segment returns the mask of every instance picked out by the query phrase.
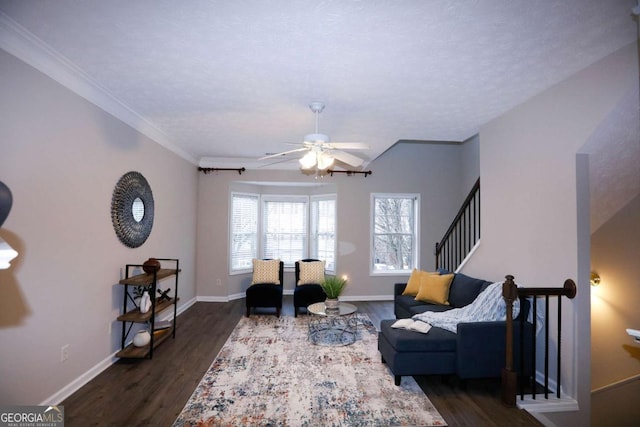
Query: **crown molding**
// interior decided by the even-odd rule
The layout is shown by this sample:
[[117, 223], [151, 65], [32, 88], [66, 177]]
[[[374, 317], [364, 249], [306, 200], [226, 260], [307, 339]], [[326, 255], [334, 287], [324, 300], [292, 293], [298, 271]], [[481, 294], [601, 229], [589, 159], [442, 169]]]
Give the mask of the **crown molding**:
[[8, 16], [0, 10], [0, 48], [48, 76], [68, 89], [102, 109], [162, 146], [193, 164], [197, 164], [197, 160], [191, 155], [171, 141], [165, 133], [114, 96], [106, 89], [93, 80], [81, 69]]

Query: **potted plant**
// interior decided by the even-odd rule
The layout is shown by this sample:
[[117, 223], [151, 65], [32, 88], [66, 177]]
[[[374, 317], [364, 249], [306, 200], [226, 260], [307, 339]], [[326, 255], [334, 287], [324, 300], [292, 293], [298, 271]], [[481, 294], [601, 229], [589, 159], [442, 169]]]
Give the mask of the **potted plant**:
[[320, 284], [327, 297], [324, 305], [328, 308], [338, 308], [338, 298], [341, 294], [347, 285], [347, 278], [343, 276], [344, 277], [330, 276], [325, 276], [325, 277]]

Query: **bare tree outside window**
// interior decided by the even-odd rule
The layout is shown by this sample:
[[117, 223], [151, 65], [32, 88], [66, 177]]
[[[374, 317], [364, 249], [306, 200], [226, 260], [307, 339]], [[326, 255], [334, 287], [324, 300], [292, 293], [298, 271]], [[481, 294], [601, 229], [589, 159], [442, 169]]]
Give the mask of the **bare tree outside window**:
[[373, 195], [373, 225], [372, 248], [372, 266], [373, 272], [386, 272], [411, 271], [416, 265], [417, 253], [417, 220], [418, 198], [414, 195]]

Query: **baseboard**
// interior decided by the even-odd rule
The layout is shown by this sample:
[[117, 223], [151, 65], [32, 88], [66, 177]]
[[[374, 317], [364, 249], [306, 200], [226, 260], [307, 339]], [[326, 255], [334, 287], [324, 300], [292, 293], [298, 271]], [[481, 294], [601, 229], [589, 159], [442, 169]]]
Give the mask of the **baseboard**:
[[227, 296], [213, 296], [203, 297], [199, 296], [198, 298], [197, 296], [197, 302], [214, 302], [218, 303], [223, 302], [229, 302], [230, 298]]
[[549, 399], [545, 399], [543, 395], [537, 395], [537, 399], [533, 399], [529, 396], [525, 395], [525, 399], [521, 400], [519, 396], [517, 396], [516, 404], [519, 409], [523, 409], [532, 414], [559, 412], [565, 412], [578, 411], [579, 407], [578, 402], [573, 398], [566, 396], [562, 396], [558, 399], [555, 395], [549, 395]]
[[228, 302], [234, 300], [245, 298], [245, 294], [244, 292], [238, 293], [225, 296], [197, 296], [197, 302]]
[[41, 406], [52, 406], [61, 404], [63, 401], [89, 382], [109, 367], [119, 359], [115, 357], [116, 351], [106, 358], [104, 359], [89, 370], [60, 390], [40, 403]]
[[[57, 392], [39, 404], [45, 406], [58, 405], [109, 367], [120, 359], [115, 356], [119, 350], [117, 350], [104, 359]], [[179, 305], [176, 311], [177, 317], [197, 302], [197, 298], [194, 297], [185, 303]], [[159, 316], [157, 319], [161, 321], [173, 319], [173, 310], [167, 310], [165, 316]]]
[[461, 271], [467, 262], [469, 260], [470, 260], [474, 253], [480, 245], [480, 239], [478, 239], [478, 240], [473, 247], [465, 257], [464, 259], [456, 269], [455, 272], [457, 273]]
[[[560, 398], [556, 397], [557, 386], [557, 382], [553, 379], [549, 377], [548, 382], [549, 393], [548, 391], [548, 398], [544, 398], [544, 393], [537, 393], [534, 400], [530, 394], [524, 394], [524, 399], [520, 399], [520, 394], [516, 398], [516, 403], [518, 408], [525, 410], [538, 418], [538, 414], [542, 413], [575, 411], [579, 410], [578, 402], [573, 397], [566, 395], [563, 391], [561, 386], [560, 391]], [[544, 384], [544, 373], [536, 370], [536, 382], [539, 384]], [[540, 419], [543, 424], [548, 425]]]
[[[177, 316], [178, 316], [184, 312], [193, 305], [197, 302], [197, 298], [195, 297], [182, 304], [179, 304], [176, 311]], [[173, 312], [170, 311], [172, 310], [168, 310], [169, 312], [165, 318], [160, 317], [159, 320], [171, 320], [173, 317]]]
[[624, 386], [628, 384], [636, 381], [640, 381], [640, 374], [637, 374], [622, 380], [617, 381], [612, 383], [592, 390], [591, 395], [605, 392]]

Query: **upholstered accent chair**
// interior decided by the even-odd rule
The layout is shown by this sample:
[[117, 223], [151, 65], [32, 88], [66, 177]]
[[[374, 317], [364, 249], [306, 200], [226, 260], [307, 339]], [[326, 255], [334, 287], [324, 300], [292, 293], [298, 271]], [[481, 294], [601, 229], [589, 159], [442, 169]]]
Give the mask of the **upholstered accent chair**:
[[296, 318], [300, 307], [305, 309], [313, 303], [325, 301], [326, 295], [319, 283], [324, 276], [324, 262], [316, 259], [303, 259], [295, 263], [295, 277], [294, 300], [294, 315]]
[[254, 267], [252, 283], [246, 291], [246, 317], [250, 317], [251, 308], [259, 307], [262, 308], [275, 308], [277, 317], [280, 317], [282, 307], [283, 295], [283, 281], [284, 263], [279, 260], [268, 260], [253, 260]]

